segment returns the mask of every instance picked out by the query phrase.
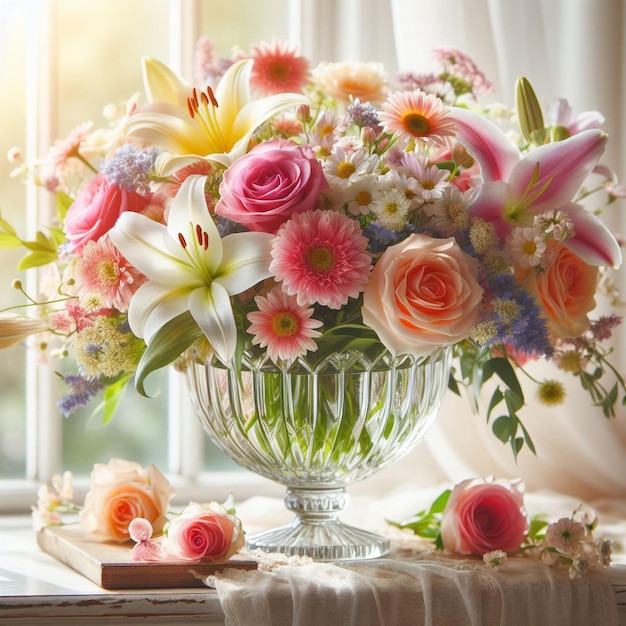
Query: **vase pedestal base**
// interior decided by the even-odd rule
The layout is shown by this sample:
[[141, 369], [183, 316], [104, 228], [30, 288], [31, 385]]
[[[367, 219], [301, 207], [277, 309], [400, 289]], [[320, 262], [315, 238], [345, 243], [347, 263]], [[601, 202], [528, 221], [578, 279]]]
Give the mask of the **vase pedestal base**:
[[315, 560], [330, 561], [377, 558], [386, 555], [390, 549], [390, 540], [377, 534], [341, 522], [336, 514], [347, 506], [348, 496], [344, 487], [317, 488], [288, 487], [285, 497], [285, 506], [297, 516], [290, 524], [250, 536], [247, 540], [247, 549], [260, 549], [266, 552], [276, 552], [288, 555], [308, 556]]
[[384, 537], [340, 522], [312, 523], [304, 523], [297, 518], [292, 523], [278, 528], [251, 536], [247, 540], [247, 549], [260, 549], [268, 553], [276, 552], [288, 555], [308, 556], [315, 560], [326, 561], [379, 558], [387, 554], [390, 549], [390, 540]]

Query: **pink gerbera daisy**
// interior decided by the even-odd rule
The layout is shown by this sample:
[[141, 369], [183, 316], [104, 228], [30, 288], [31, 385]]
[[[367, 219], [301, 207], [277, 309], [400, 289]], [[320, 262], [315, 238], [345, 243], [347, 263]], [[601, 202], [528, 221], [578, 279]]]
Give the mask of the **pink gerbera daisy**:
[[80, 157], [79, 150], [81, 145], [87, 138], [93, 123], [89, 121], [80, 124], [73, 128], [69, 134], [65, 139], [57, 140], [49, 150], [48, 159], [57, 177], [63, 168], [71, 157]]
[[97, 299], [100, 308], [114, 308], [121, 312], [126, 311], [133, 295], [146, 278], [124, 258], [108, 236], [103, 236], [96, 242], [88, 242], [82, 250], [81, 256], [77, 260], [74, 270], [75, 276], [75, 286], [79, 299]]
[[267, 297], [260, 296], [254, 297], [259, 310], [249, 313], [247, 317], [251, 324], [247, 331], [253, 335], [253, 342], [263, 348], [267, 347], [267, 352], [272, 361], [276, 362], [280, 359], [285, 360], [290, 360], [317, 349], [314, 338], [321, 336], [320, 332], [314, 329], [321, 326], [322, 322], [312, 318], [313, 308], [305, 308], [297, 304], [296, 298], [282, 292], [280, 288], [275, 288], [267, 294]]
[[409, 92], [399, 91], [391, 95], [382, 105], [382, 109], [379, 113], [379, 118], [385, 132], [394, 133], [424, 142], [436, 144], [445, 144], [445, 136], [453, 136], [455, 131], [454, 121], [450, 118], [448, 110], [436, 96], [419, 90]]
[[309, 74], [309, 68], [308, 61], [300, 55], [295, 47], [287, 43], [274, 40], [270, 43], [263, 42], [252, 47], [250, 56], [254, 61], [251, 79], [251, 86], [266, 95], [291, 92], [299, 93], [308, 82]]
[[270, 269], [287, 294], [296, 295], [298, 303], [303, 306], [316, 303], [337, 310], [347, 303], [349, 297], [357, 297], [367, 283], [371, 267], [371, 257], [366, 251], [368, 240], [363, 234], [358, 222], [334, 211], [315, 210], [295, 215], [281, 226], [273, 243]]

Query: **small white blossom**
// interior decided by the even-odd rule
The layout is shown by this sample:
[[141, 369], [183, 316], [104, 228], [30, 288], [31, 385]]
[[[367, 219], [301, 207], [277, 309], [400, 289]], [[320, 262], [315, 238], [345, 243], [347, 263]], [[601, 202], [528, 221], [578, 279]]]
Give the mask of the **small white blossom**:
[[532, 267], [537, 267], [541, 265], [546, 249], [546, 245], [543, 239], [543, 234], [535, 228], [523, 227], [518, 227], [513, 230], [507, 239], [507, 244], [509, 248], [511, 256], [515, 264], [525, 268]]
[[484, 563], [492, 569], [498, 571], [502, 566], [506, 560], [507, 556], [506, 552], [499, 550], [495, 550], [484, 554], [483, 559]]

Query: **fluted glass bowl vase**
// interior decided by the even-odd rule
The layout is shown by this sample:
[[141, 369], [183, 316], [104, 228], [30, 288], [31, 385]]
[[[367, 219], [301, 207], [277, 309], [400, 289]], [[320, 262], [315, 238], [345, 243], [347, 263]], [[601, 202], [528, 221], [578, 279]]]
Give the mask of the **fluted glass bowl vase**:
[[355, 350], [332, 353], [322, 358], [301, 359], [282, 369], [273, 364], [262, 351], [244, 353], [241, 358], [226, 365], [214, 357], [205, 364], [191, 363], [186, 372], [191, 396], [204, 428], [215, 443], [241, 466], [286, 486], [285, 505], [296, 514], [293, 523], [247, 538], [248, 548], [288, 554], [306, 555], [318, 560], [336, 560], [380, 557], [389, 551], [389, 539], [340, 522], [337, 515], [347, 504], [346, 484], [366, 478], [404, 456], [421, 440], [437, 414], [447, 387], [451, 354], [449, 349], [441, 348], [425, 359], [406, 355], [394, 357], [380, 349], [374, 356]]

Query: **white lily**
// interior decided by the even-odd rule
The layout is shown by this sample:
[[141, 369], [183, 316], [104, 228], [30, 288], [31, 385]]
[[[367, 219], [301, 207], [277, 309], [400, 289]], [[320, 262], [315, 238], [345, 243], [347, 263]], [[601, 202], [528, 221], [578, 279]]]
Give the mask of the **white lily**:
[[202, 91], [192, 87], [163, 64], [153, 58], [143, 58], [144, 88], [151, 103], [140, 108], [128, 120], [125, 126], [126, 133], [143, 139], [165, 150], [158, 158], [157, 170], [160, 175], [168, 175], [179, 168], [201, 159], [212, 161], [228, 166], [232, 161], [246, 152], [249, 141], [255, 129], [275, 114], [287, 108], [306, 103], [306, 98], [300, 94], [290, 93], [278, 94], [253, 100], [249, 84], [253, 61], [248, 59], [236, 62], [227, 70], [214, 91], [209, 87]]
[[234, 355], [237, 339], [237, 331], [230, 296], [238, 294], [270, 276], [272, 234], [255, 232], [235, 233], [221, 238], [207, 207], [204, 191], [206, 176], [190, 176], [184, 182], [171, 204], [167, 227], [133, 211], [123, 213], [109, 235], [126, 258], [149, 279], [133, 295], [128, 313], [131, 329], [138, 336], [144, 338], [147, 344], [164, 325], [179, 315], [188, 311], [206, 336], [217, 354], [227, 361]]

